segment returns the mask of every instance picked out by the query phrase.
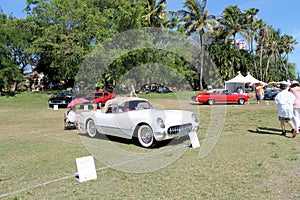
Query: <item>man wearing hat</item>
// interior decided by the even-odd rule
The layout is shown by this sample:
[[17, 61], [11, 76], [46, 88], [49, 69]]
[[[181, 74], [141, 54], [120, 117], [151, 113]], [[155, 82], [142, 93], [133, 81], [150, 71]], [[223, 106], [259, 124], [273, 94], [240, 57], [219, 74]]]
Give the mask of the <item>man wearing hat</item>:
[[275, 103], [278, 104], [277, 112], [279, 117], [280, 124], [282, 131], [282, 135], [286, 136], [286, 132], [285, 123], [288, 123], [292, 129], [292, 137], [296, 137], [297, 131], [297, 127], [296, 130], [292, 120], [294, 116], [293, 111], [293, 106], [295, 102], [295, 96], [290, 92], [289, 91], [288, 83], [284, 81], [285, 82], [281, 82], [280, 85], [281, 92], [276, 95], [275, 99]]
[[295, 80], [291, 82], [291, 87], [290, 91], [294, 94], [295, 98], [295, 102], [293, 108], [294, 117], [295, 129], [297, 129], [297, 133], [299, 133], [300, 123], [300, 85], [298, 81]]

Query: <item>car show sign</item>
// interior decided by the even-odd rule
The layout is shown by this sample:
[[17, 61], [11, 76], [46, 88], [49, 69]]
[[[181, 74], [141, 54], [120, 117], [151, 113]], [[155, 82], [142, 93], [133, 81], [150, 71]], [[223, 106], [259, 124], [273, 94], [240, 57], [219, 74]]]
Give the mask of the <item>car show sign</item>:
[[192, 146], [192, 148], [196, 148], [200, 147], [200, 145], [197, 134], [196, 132], [191, 132], [190, 131], [189, 136]]
[[76, 158], [76, 162], [78, 173], [75, 174], [75, 176], [79, 182], [83, 182], [95, 179], [97, 179], [97, 175], [95, 165], [93, 156], [88, 156], [84, 157]]

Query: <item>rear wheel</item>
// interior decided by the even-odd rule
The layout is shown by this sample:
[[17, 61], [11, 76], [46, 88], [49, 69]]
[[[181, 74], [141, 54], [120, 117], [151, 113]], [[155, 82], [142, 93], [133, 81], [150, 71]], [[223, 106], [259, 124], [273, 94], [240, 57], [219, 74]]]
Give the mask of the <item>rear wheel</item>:
[[209, 99], [207, 102], [208, 105], [213, 105], [215, 102], [215, 100], [213, 99]]
[[153, 146], [154, 146], [155, 140], [153, 132], [151, 128], [147, 125], [142, 125], [137, 128], [136, 136], [140, 145], [147, 148]]
[[90, 137], [95, 137], [97, 133], [97, 131], [94, 120], [90, 119], [89, 121], [88, 119], [87, 126], [87, 132]]
[[245, 104], [245, 99], [242, 98], [238, 100], [238, 104], [242, 105]]

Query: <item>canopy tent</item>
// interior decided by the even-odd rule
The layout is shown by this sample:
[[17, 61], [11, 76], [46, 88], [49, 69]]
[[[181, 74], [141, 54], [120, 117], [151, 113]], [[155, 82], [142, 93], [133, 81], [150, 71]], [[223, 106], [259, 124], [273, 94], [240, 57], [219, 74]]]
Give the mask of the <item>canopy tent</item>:
[[238, 91], [236, 90], [239, 88], [241, 88], [244, 92], [245, 90], [246, 84], [248, 84], [250, 86], [254, 84], [260, 83], [264, 85], [266, 85], [267, 84], [255, 78], [248, 72], [246, 77], [245, 77], [239, 72], [238, 71], [238, 75], [232, 79], [227, 81], [225, 81], [225, 89], [228, 90], [233, 93]]
[[246, 78], [245, 76], [245, 81], [248, 83], [256, 84], [259, 83], [264, 85], [268, 85], [262, 81], [259, 80], [255, 78], [248, 72]]
[[241, 88], [244, 92], [245, 90], [245, 77], [239, 72], [238, 71], [238, 75], [232, 79], [227, 81], [225, 81], [225, 89], [233, 93], [236, 92], [237, 92], [237, 88]]

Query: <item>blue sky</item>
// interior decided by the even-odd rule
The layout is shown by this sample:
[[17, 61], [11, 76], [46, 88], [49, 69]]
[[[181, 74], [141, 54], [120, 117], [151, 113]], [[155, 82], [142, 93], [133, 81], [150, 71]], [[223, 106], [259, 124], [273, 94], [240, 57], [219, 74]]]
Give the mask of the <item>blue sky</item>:
[[[297, 64], [298, 69], [300, 69], [300, 22], [298, 19], [300, 4], [300, 0], [288, 0], [285, 2], [281, 0], [207, 0], [207, 6], [206, 8], [211, 15], [220, 16], [221, 12], [229, 5], [236, 5], [242, 10], [247, 10], [251, 8], [257, 8], [260, 10], [257, 17], [261, 18], [276, 29], [280, 29], [282, 34], [286, 34], [291, 35], [297, 40], [299, 44], [296, 45], [294, 53], [289, 56], [289, 61]], [[25, 17], [25, 13], [21, 13], [26, 4], [26, 0], [0, 0], [0, 5], [5, 14], [11, 14], [17, 17]], [[168, 5], [167, 10], [179, 10], [183, 8], [183, 2], [186, 0], [167, 0]]]

